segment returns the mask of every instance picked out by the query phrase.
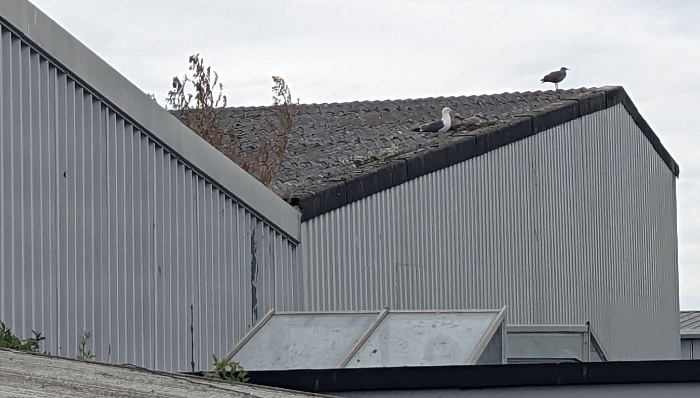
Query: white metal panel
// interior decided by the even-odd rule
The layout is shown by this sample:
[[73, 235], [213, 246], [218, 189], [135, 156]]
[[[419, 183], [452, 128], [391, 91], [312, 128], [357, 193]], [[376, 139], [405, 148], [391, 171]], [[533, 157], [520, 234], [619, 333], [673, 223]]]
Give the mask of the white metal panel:
[[505, 363], [504, 326], [505, 308], [498, 310], [419, 311], [391, 311], [387, 309], [374, 311], [282, 312], [269, 311], [261, 321], [238, 342], [224, 360], [233, 359], [249, 371], [304, 369], [315, 369], [412, 366], [437, 366]]
[[302, 225], [302, 260], [306, 271], [306, 310], [401, 308], [491, 308], [507, 305], [509, 323], [530, 324], [580, 324], [590, 320], [592, 329], [611, 360], [673, 358], [679, 357], [677, 248], [675, 178], [621, 104], [543, 132], [448, 168], [443, 169], [309, 220]]
[[212, 353], [222, 357], [268, 308], [297, 309], [302, 304], [301, 271], [297, 264], [296, 244], [213, 182], [202, 175], [119, 112], [8, 29], [0, 28], [0, 263], [0, 318], [19, 335], [29, 337], [33, 328], [47, 336], [44, 348], [54, 354], [76, 356], [79, 337], [87, 330], [93, 334], [88, 346], [100, 360], [177, 371], [209, 369]]
[[329, 369], [337, 367], [366, 330], [377, 320], [377, 313], [369, 313], [345, 314], [330, 313], [324, 314], [275, 314], [249, 341], [245, 342], [233, 356], [233, 360], [242, 364], [246, 370]]
[[450, 366], [475, 364], [480, 357], [486, 345], [491, 339], [496, 328], [500, 327], [502, 314], [495, 312], [453, 313], [448, 312], [440, 313], [389, 313], [346, 364], [348, 368], [423, 366]]

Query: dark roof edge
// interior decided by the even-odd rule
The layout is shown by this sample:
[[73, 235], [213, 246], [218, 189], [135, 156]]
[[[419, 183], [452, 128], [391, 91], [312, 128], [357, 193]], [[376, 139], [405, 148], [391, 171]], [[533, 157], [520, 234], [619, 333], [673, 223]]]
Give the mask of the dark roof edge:
[[596, 91], [559, 102], [522, 115], [509, 123], [474, 131], [471, 139], [459, 139], [448, 145], [431, 149], [409, 157], [398, 158], [371, 172], [347, 180], [343, 180], [314, 193], [291, 199], [291, 203], [301, 209], [303, 222], [408, 181], [456, 164], [554, 127], [593, 113], [607, 109], [621, 103], [625, 108], [659, 155], [676, 177], [679, 177], [679, 166], [635, 106], [622, 86], [605, 86]]
[[676, 177], [680, 176], [680, 169], [678, 164], [661, 142], [660, 138], [658, 137], [636, 107], [623, 87], [619, 86], [609, 86], [600, 88], [606, 90], [607, 108], [611, 107], [621, 102], [634, 121], [650, 142], [652, 146]]
[[260, 385], [317, 393], [326, 393], [356, 391], [445, 389], [473, 389], [515, 387], [558, 386], [651, 383], [700, 383], [700, 360], [665, 360], [659, 361], [597, 362], [589, 363], [573, 362], [529, 364], [410, 367], [376, 368], [358, 368], [264, 371], [249, 371], [250, 383]]

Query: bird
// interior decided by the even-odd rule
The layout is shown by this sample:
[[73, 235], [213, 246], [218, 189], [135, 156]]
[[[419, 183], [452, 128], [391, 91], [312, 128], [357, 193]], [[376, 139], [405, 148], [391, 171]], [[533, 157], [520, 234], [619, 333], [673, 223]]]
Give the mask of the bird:
[[474, 113], [470, 118], [466, 118], [456, 115], [453, 117], [460, 120], [454, 124], [465, 127], [469, 130], [476, 128], [483, 122], [487, 121], [486, 117], [479, 113]]
[[544, 76], [541, 80], [541, 84], [545, 82], [555, 83], [555, 90], [558, 90], [558, 85], [567, 75], [566, 71], [570, 69], [562, 66], [559, 71], [555, 71], [548, 74]]
[[458, 112], [452, 115], [452, 121], [451, 130], [473, 130], [477, 128], [484, 122], [488, 121], [484, 115], [480, 113], [475, 113], [470, 117], [466, 118], [461, 116]]
[[443, 133], [449, 130], [452, 124], [450, 112], [453, 111], [448, 107], [442, 108], [442, 118], [422, 125], [419, 127], [412, 129], [412, 131], [421, 132], [432, 132]]

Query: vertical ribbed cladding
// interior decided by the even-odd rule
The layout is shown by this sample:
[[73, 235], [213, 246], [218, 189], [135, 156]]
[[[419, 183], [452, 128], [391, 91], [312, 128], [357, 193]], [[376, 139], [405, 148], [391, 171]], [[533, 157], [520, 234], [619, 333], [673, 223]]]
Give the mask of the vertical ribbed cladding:
[[[54, 114], [51, 99], [55, 72], [39, 54], [22, 47], [20, 41], [4, 28], [0, 31], [0, 130], [13, 134], [1, 134], [0, 143], [0, 319], [16, 330], [30, 330], [33, 324], [41, 323], [47, 326], [46, 334], [56, 330], [55, 299], [50, 292], [36, 285], [34, 281], [41, 281], [47, 284], [55, 284], [55, 274], [49, 260], [55, 247], [56, 232], [51, 228], [55, 214], [55, 188], [46, 177], [55, 172], [55, 141], [53, 137], [44, 137], [42, 128], [49, 128], [49, 121]], [[18, 319], [18, 326], [10, 325], [6, 319]], [[37, 94], [31, 90], [44, 89]], [[32, 72], [24, 74], [24, 68]]]
[[170, 350], [170, 344], [155, 344], [152, 360], [156, 368], [175, 368], [191, 362], [192, 356], [192, 316], [191, 305], [200, 308], [196, 288], [200, 282], [198, 264], [198, 225], [207, 219], [198, 214], [196, 191], [198, 179], [191, 173], [185, 171], [181, 164], [161, 147], [149, 140], [147, 150], [149, 157], [145, 160], [150, 169], [153, 183], [152, 194], [153, 211], [152, 218], [143, 219], [145, 224], [152, 223], [150, 227], [155, 240], [153, 246], [155, 253], [150, 270], [147, 274], [153, 285], [151, 292], [155, 323], [151, 334], [155, 336], [156, 341], [168, 342], [183, 348], [179, 350]]
[[[537, 302], [539, 310], [532, 314], [535, 319], [524, 321], [544, 324], [557, 323], [582, 323], [586, 320], [574, 314], [587, 312], [588, 301], [580, 298], [586, 297], [585, 288], [587, 276], [584, 251], [591, 247], [591, 242], [583, 242], [580, 238], [580, 226], [585, 222], [581, 208], [580, 158], [577, 154], [581, 129], [579, 119], [542, 133], [523, 143], [524, 153], [531, 158], [530, 165], [534, 175], [523, 188], [530, 191], [533, 198], [531, 202], [534, 213], [532, 233], [534, 240], [535, 255], [521, 271], [526, 273], [530, 266], [535, 270], [532, 281], [530, 297]], [[544, 295], [533, 292], [547, 292]], [[520, 156], [514, 152], [513, 156]]]
[[47, 336], [43, 348], [55, 355], [76, 356], [82, 332], [92, 332], [88, 347], [100, 361], [131, 364], [163, 370], [188, 371], [211, 368], [211, 354], [222, 356], [271, 308], [299, 310], [303, 305], [303, 287], [295, 244], [197, 172], [93, 93], [5, 28], [0, 28], [0, 317], [18, 336], [29, 337], [33, 328]]
[[[542, 132], [467, 161], [427, 175], [307, 221], [302, 226], [302, 247], [311, 309], [407, 308], [497, 308], [508, 305], [508, 323], [539, 324], [581, 324], [588, 321], [610, 359], [645, 359], [674, 358], [679, 351], [678, 332], [678, 294], [675, 178], [629, 115], [621, 104]], [[349, 296], [356, 300], [348, 303], [333, 298]]]
[[691, 338], [685, 338], [681, 340], [681, 354], [680, 354], [683, 359], [700, 359], [700, 339], [695, 338], [689, 339]]

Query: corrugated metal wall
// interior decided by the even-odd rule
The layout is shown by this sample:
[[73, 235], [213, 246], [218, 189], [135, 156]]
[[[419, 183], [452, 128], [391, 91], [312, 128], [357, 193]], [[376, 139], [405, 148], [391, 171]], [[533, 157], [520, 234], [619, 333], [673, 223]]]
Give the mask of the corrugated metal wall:
[[301, 276], [294, 244], [197, 173], [41, 55], [4, 27], [0, 34], [0, 320], [27, 338], [35, 328], [47, 337], [45, 348], [53, 354], [75, 356], [82, 331], [90, 331], [93, 337], [88, 346], [99, 360], [137, 365], [166, 370], [210, 369], [212, 352], [222, 357], [268, 308], [297, 309], [302, 305]]
[[681, 340], [681, 353], [682, 351], [681, 357], [684, 359], [700, 359], [700, 339], [694, 338], [685, 338]]
[[677, 247], [675, 179], [621, 104], [552, 129], [465, 162], [406, 183], [305, 222], [302, 226], [302, 256], [307, 287], [306, 308], [316, 310], [398, 308], [490, 308], [509, 307], [507, 322], [521, 324], [582, 324], [588, 320], [610, 359], [675, 358], [679, 356]]

